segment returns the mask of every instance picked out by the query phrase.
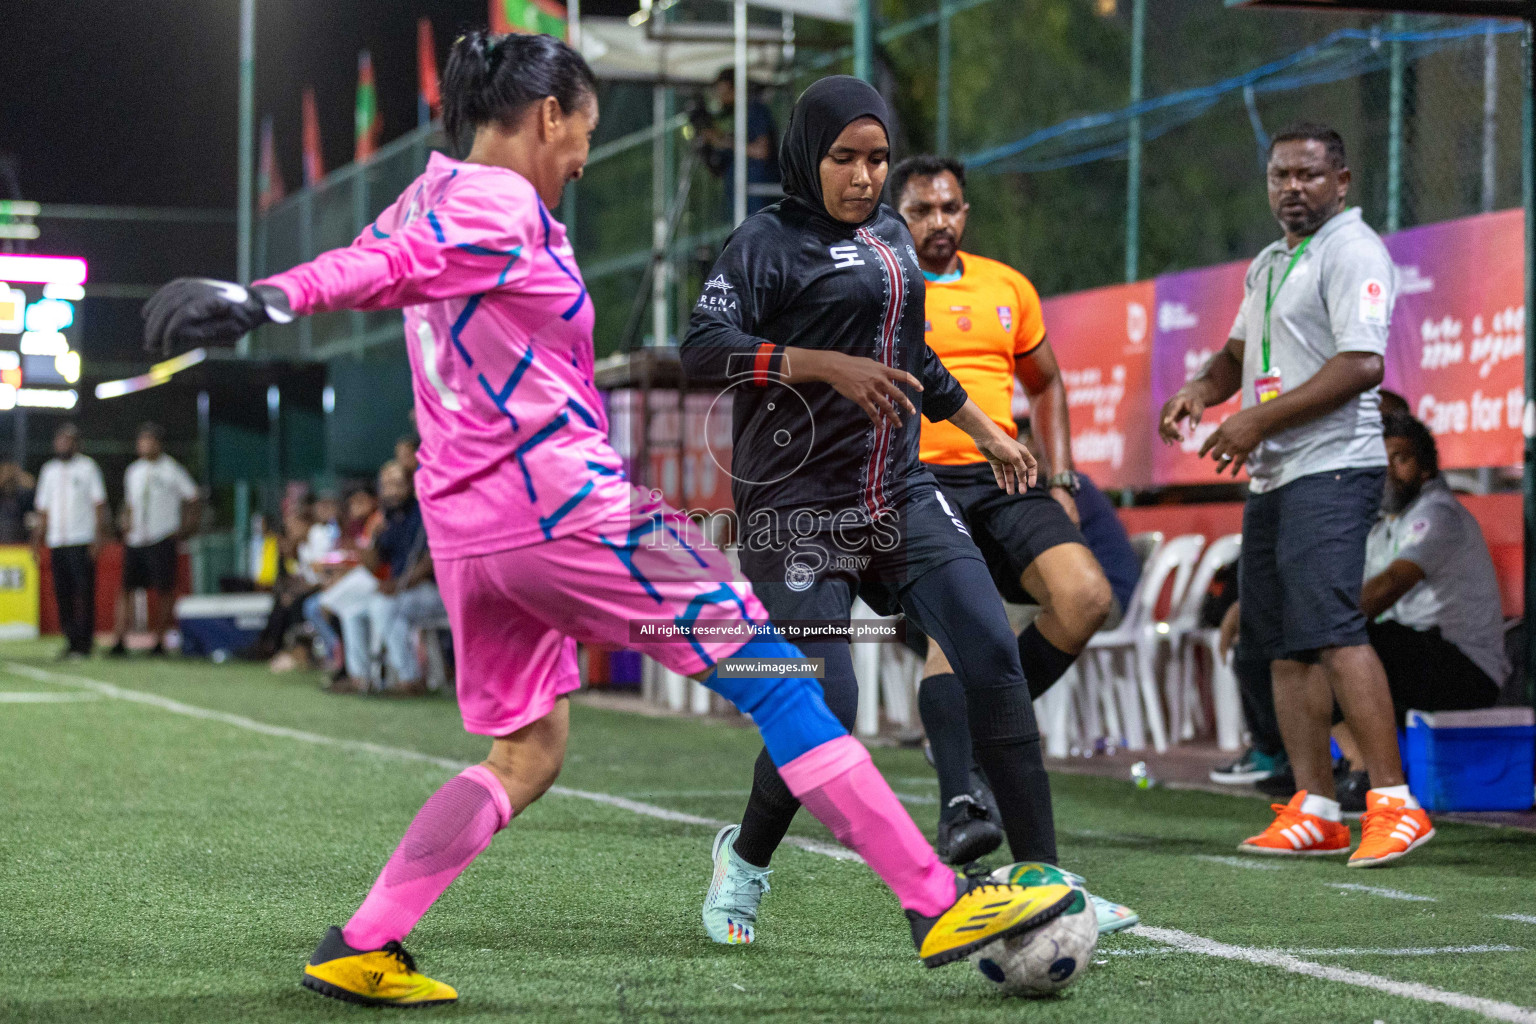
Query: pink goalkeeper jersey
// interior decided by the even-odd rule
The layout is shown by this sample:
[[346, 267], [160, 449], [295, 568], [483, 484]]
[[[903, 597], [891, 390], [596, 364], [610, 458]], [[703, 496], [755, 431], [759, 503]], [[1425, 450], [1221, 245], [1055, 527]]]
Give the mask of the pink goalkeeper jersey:
[[424, 173], [348, 248], [331, 251], [264, 282], [282, 288], [297, 313], [403, 308], [421, 444], [416, 486], [435, 558], [456, 558], [525, 546], [573, 533], [629, 509], [633, 490], [622, 475], [620, 458], [608, 442], [606, 413], [593, 381], [592, 308], [563, 226], [551, 217], [528, 180], [508, 169], [457, 161], [434, 152]]

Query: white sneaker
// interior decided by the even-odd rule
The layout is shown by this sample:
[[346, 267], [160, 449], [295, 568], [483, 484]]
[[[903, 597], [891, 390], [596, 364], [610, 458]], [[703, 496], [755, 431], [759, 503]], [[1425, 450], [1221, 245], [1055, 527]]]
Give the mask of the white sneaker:
[[748, 864], [734, 852], [733, 844], [740, 829], [740, 825], [728, 825], [721, 829], [714, 841], [712, 852], [714, 871], [703, 908], [702, 915], [706, 932], [714, 942], [724, 944], [749, 944], [755, 940], [755, 924], [762, 895], [770, 890], [767, 878], [771, 871]]

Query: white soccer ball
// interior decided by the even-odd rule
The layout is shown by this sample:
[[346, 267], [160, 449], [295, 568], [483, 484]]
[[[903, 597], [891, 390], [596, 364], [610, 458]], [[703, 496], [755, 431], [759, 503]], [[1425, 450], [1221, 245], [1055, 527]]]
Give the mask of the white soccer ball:
[[1045, 995], [1057, 992], [1072, 984], [1089, 969], [1098, 938], [1096, 914], [1084, 891], [1077, 887], [1074, 901], [1063, 914], [1038, 928], [998, 940], [971, 954], [969, 958], [983, 976], [1001, 992], [1010, 995]]

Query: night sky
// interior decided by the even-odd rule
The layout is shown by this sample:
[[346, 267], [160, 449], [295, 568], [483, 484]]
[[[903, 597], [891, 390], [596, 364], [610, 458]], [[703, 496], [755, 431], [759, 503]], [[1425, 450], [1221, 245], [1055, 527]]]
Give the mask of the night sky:
[[[0, 152], [14, 156], [23, 198], [45, 202], [234, 208], [236, 193], [239, 0], [6, 0], [0, 22]], [[280, 171], [290, 193], [300, 186], [300, 96], [305, 84], [316, 88], [327, 171], [351, 161], [357, 51], [366, 47], [372, 52], [386, 142], [416, 125], [415, 22], [422, 15], [433, 21], [440, 67], [458, 30], [486, 24], [487, 0], [257, 0], [256, 113], [273, 115]], [[233, 227], [144, 227], [53, 220], [40, 222], [43, 233], [31, 250], [87, 256], [93, 282], [128, 285], [149, 284], [187, 273], [233, 276]], [[119, 359], [131, 357], [134, 344], [118, 311], [102, 308], [92, 318], [103, 329], [86, 336], [85, 355]], [[584, 0], [584, 13], [620, 15], [635, 9], [635, 0]]]

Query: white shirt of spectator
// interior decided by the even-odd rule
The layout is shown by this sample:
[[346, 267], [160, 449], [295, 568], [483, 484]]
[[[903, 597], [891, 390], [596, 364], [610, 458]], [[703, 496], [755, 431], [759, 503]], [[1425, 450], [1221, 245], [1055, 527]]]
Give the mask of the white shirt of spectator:
[[129, 524], [125, 540], [128, 546], [139, 547], [152, 545], [176, 534], [181, 529], [183, 504], [198, 497], [198, 489], [187, 470], [168, 455], [162, 454], [155, 460], [139, 459], [129, 465], [124, 476], [125, 496]]
[[35, 506], [47, 516], [45, 543], [50, 548], [93, 544], [97, 538], [97, 505], [106, 501], [103, 478], [97, 463], [89, 457], [78, 453], [68, 460], [55, 458], [45, 463], [40, 473], [35, 496]]
[[1367, 540], [1366, 579], [1373, 578], [1398, 559], [1410, 561], [1423, 571], [1426, 576], [1377, 619], [1390, 620], [1419, 631], [1436, 630], [1500, 686], [1507, 672], [1498, 577], [1477, 519], [1460, 503], [1441, 477], [1426, 482], [1417, 497], [1401, 513], [1384, 515], [1373, 528]]
[[339, 548], [339, 530], [334, 523], [315, 523], [310, 528], [304, 541], [300, 543], [297, 554], [302, 577], [311, 584], [318, 583], [320, 579], [320, 567], [324, 560]]

